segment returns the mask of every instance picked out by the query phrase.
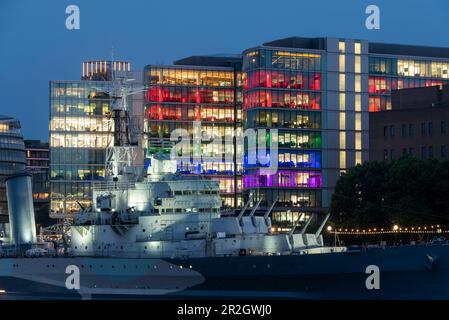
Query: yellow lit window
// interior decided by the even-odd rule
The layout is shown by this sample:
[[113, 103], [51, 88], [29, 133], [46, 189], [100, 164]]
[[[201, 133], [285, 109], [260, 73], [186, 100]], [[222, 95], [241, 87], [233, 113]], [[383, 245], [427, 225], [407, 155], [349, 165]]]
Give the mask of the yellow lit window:
[[339, 159], [340, 161], [339, 160], [340, 164], [339, 162], [340, 166], [340, 169], [345, 169], [346, 167], [346, 151], [340, 151]]
[[362, 137], [361, 132], [356, 132], [355, 135], [355, 149], [357, 150], [361, 150], [362, 148]]
[[355, 165], [362, 164], [362, 152], [358, 151], [356, 151], [355, 154]]
[[355, 73], [361, 73], [361, 57], [359, 56], [355, 56]]
[[339, 136], [339, 143], [340, 149], [346, 149], [346, 133], [344, 131], [340, 131]]
[[355, 42], [354, 47], [354, 53], [357, 54], [361, 54], [361, 43], [357, 42]]
[[346, 98], [345, 100], [346, 96], [345, 93], [340, 93], [339, 96], [339, 104], [340, 110], [345, 110], [346, 102]]
[[340, 130], [345, 130], [346, 124], [345, 126], [346, 122], [346, 113], [344, 112], [340, 112], [339, 119], [339, 126]]
[[355, 130], [359, 131], [362, 130], [361, 117], [361, 113], [356, 113], [355, 116]]
[[361, 92], [361, 77], [360, 75], [356, 75], [355, 78], [355, 92]]
[[341, 54], [339, 56], [339, 71], [341, 72], [345, 72], [345, 55]]
[[341, 53], [345, 53], [345, 43], [344, 41], [340, 41], [339, 44], [339, 52]]
[[361, 110], [361, 95], [359, 94], [355, 94], [355, 110], [356, 112], [360, 112]]
[[345, 85], [346, 80], [345, 75], [346, 74], [340, 74], [339, 77], [339, 91], [344, 91], [346, 90]]

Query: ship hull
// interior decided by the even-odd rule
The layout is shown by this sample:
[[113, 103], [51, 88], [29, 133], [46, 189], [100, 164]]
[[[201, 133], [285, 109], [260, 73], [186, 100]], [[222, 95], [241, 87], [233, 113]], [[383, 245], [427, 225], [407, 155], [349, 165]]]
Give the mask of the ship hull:
[[[0, 289], [6, 290], [2, 298], [19, 299], [96, 299], [176, 299], [180, 298], [193, 299], [251, 298], [282, 299], [449, 299], [449, 245], [434, 245], [432, 246], [409, 246], [381, 249], [371, 249], [358, 252], [279, 256], [258, 256], [181, 259], [147, 259], [93, 258], [86, 257], [68, 258], [40, 258], [0, 259]], [[79, 270], [80, 288], [68, 289], [66, 283], [72, 274], [66, 270], [68, 266], [76, 266]], [[366, 272], [368, 266], [376, 266], [379, 270], [379, 288], [367, 289], [367, 279], [373, 275]], [[434, 258], [434, 264], [429, 263], [429, 257]]]

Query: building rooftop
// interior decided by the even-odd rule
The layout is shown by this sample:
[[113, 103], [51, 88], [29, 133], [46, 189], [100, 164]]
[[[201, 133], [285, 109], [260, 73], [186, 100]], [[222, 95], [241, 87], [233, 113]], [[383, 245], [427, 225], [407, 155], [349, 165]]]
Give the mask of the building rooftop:
[[26, 148], [36, 148], [40, 149], [44, 148], [45, 149], [49, 148], [49, 144], [48, 142], [44, 142], [40, 140], [27, 140], [29, 139], [25, 140], [24, 141]]
[[321, 50], [325, 50], [325, 43], [324, 38], [316, 38], [294, 37], [285, 38], [263, 43], [263, 46], [276, 47], [295, 48], [308, 49]]
[[0, 115], [0, 120], [15, 120], [15, 119], [9, 116], [4, 115]]
[[[449, 48], [445, 47], [436, 47], [415, 45], [393, 44], [369, 42], [369, 53], [374, 54], [404, 55], [411, 56], [433, 57], [440, 58], [449, 58]], [[326, 48], [326, 43], [325, 38], [288, 37], [263, 43], [263, 46], [275, 47], [296, 48], [304, 49], [325, 50]]]
[[369, 53], [376, 54], [380, 54], [401, 55], [427, 57], [445, 58], [449, 58], [449, 48], [443, 47], [420, 46], [416, 45], [391, 44], [379, 43], [369, 43]]
[[399, 110], [421, 109], [426, 108], [445, 107], [449, 107], [449, 85], [445, 85], [443, 86], [422, 87], [416, 88], [412, 88], [397, 90], [392, 90], [392, 111]]
[[181, 59], [174, 61], [173, 65], [201, 66], [208, 67], [233, 67], [234, 64], [241, 64], [242, 59], [240, 54], [217, 54], [215, 55], [206, 55], [192, 56]]

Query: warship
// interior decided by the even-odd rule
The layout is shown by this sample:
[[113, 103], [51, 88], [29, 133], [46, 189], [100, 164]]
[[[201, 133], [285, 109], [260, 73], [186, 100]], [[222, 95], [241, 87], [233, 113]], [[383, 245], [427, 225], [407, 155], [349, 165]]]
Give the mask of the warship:
[[[220, 216], [219, 182], [197, 178], [187, 178], [176, 175], [176, 162], [160, 155], [152, 157], [147, 177], [141, 181], [114, 181], [99, 183], [93, 187], [94, 202], [92, 208], [80, 210], [70, 228], [70, 238], [64, 250], [58, 250], [51, 242], [37, 241], [32, 208], [30, 176], [25, 173], [13, 175], [6, 180], [10, 212], [11, 243], [2, 245], [0, 263], [0, 292], [2, 298], [56, 299], [125, 298], [137, 299], [212, 298], [361, 299], [448, 299], [449, 247], [444, 243], [422, 245], [351, 250], [344, 247], [325, 247], [321, 234], [326, 218], [316, 233], [307, 233], [307, 223], [298, 232], [278, 233], [272, 230], [268, 210], [263, 217], [254, 215], [257, 202], [247, 215], [249, 200], [238, 216]], [[373, 268], [378, 270], [378, 284], [369, 285], [371, 274], [368, 270]]]
[[93, 185], [92, 207], [80, 209], [72, 223], [61, 227], [62, 247], [37, 235], [33, 209], [30, 174], [18, 173], [6, 178], [10, 233], [8, 242], [3, 242], [0, 248], [0, 299], [221, 299], [225, 298], [294, 299], [449, 299], [449, 246], [443, 241], [420, 245], [359, 249], [325, 246], [321, 234], [329, 216], [325, 217], [315, 232], [308, 232], [312, 216], [299, 229], [294, 226], [288, 234], [272, 229], [270, 214], [277, 201], [274, 201], [263, 215], [255, 214], [261, 201], [253, 201], [251, 195], [237, 215], [222, 215], [218, 182], [198, 177], [189, 177], [177, 175], [177, 162], [167, 155], [155, 154], [149, 157], [149, 166], [144, 169], [133, 164], [137, 147], [128, 142], [125, 90], [120, 88], [114, 113], [115, 131], [114, 145], [107, 153], [107, 180]]

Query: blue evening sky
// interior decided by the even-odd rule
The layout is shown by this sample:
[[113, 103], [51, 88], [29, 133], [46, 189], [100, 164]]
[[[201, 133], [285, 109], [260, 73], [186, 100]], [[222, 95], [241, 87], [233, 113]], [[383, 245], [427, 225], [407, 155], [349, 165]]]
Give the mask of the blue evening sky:
[[[244, 49], [275, 39], [292, 36], [304, 36], [309, 37], [330, 36], [366, 39], [372, 41], [449, 47], [449, 1], [445, 0], [278, 0], [176, 0], [69, 0], [0, 0], [0, 114], [12, 115], [20, 120], [25, 138], [48, 140], [49, 80], [68, 80], [79, 79], [81, 75], [81, 61], [89, 59], [108, 59], [113, 45], [116, 59], [131, 60], [134, 70], [152, 63], [170, 63], [175, 59], [197, 54], [239, 53]], [[377, 4], [381, 10], [381, 30], [365, 30], [365, 8], [370, 4]], [[81, 29], [69, 31], [65, 26], [65, 8], [71, 4], [79, 5], [81, 13]]]

